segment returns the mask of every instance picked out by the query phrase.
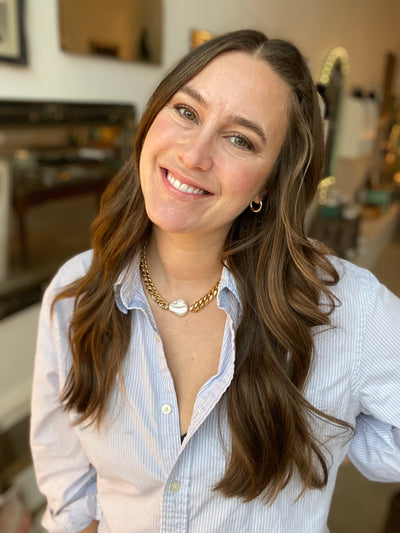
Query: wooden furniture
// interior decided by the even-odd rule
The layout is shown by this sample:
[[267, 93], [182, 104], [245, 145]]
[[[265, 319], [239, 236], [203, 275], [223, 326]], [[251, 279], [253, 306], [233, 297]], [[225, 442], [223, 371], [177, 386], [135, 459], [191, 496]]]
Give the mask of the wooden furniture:
[[[0, 205], [0, 221], [4, 222], [0, 229], [0, 318], [18, 310], [38, 299], [41, 285], [53, 274], [56, 267], [70, 256], [82, 250], [82, 242], [78, 243], [79, 234], [89, 235], [89, 213], [79, 229], [70, 229], [67, 218], [72, 221], [75, 217], [74, 198], [77, 205], [82, 198], [93, 195], [93, 206], [89, 212], [95, 214], [101, 194], [109, 182], [132, 153], [136, 121], [135, 108], [128, 104], [56, 102], [0, 100], [0, 171], [1, 183], [8, 183]], [[52, 238], [53, 243], [47, 240], [50, 228], [56, 233], [56, 223], [60, 235]], [[62, 202], [71, 206], [67, 215], [62, 215]], [[40, 220], [45, 211], [52, 214]], [[55, 240], [57, 245], [57, 254], [52, 248]], [[59, 223], [63, 216], [64, 224]], [[40, 241], [42, 248], [37, 248]]]

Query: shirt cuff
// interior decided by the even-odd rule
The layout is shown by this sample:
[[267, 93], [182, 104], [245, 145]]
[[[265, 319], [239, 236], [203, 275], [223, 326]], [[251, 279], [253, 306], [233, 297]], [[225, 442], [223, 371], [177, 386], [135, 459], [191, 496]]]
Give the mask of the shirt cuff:
[[97, 497], [97, 493], [89, 494], [65, 507], [57, 512], [52, 511], [48, 505], [42, 521], [43, 527], [51, 533], [76, 533], [87, 527], [93, 520], [101, 521], [102, 513]]
[[395, 482], [400, 481], [400, 429], [380, 420], [375, 419], [372, 415], [361, 414], [357, 417], [356, 426], [356, 432], [350, 444], [348, 455], [355, 467], [365, 476], [372, 481]]

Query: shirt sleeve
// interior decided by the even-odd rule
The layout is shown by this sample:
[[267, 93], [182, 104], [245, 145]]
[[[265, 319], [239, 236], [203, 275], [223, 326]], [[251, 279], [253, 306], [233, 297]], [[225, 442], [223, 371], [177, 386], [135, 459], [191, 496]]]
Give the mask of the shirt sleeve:
[[385, 287], [375, 280], [369, 287], [370, 304], [366, 317], [363, 340], [360, 354], [358, 382], [358, 390], [361, 414], [357, 415], [355, 433], [349, 448], [349, 456], [354, 465], [368, 478], [375, 481], [400, 481], [400, 300]]
[[[51, 305], [54, 295], [51, 284], [45, 294], [40, 314], [32, 396], [31, 435], [31, 446], [36, 475], [39, 488], [46, 497], [48, 504], [43, 521], [44, 526], [50, 533], [75, 533], [88, 526], [92, 520], [100, 518], [101, 512], [97, 503], [96, 472], [84, 454], [69, 416], [60, 402], [61, 379], [60, 370], [62, 364], [60, 355], [68, 350], [68, 338], [63, 338], [50, 315]], [[60, 304], [65, 307], [64, 300]]]

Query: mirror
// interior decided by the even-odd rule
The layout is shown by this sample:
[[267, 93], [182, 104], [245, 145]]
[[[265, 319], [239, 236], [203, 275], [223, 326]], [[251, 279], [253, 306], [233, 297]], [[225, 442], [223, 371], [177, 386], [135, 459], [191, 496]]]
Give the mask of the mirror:
[[341, 107], [344, 91], [346, 76], [348, 72], [349, 61], [347, 51], [341, 47], [337, 47], [331, 50], [324, 62], [317, 86], [318, 90], [324, 101], [326, 107], [324, 121], [326, 125], [327, 131], [325, 132], [326, 140], [324, 176], [333, 176], [335, 172], [336, 151], [340, 121]]
[[60, 44], [62, 49], [67, 52], [79, 54], [102, 56], [123, 60], [159, 64], [161, 60], [161, 0], [58, 0], [59, 16]]
[[316, 238], [315, 227], [320, 227], [319, 221], [316, 217], [319, 207], [326, 202], [328, 190], [336, 181], [335, 174], [336, 152], [340, 122], [340, 117], [346, 79], [349, 67], [349, 59], [348, 52], [342, 47], [336, 47], [330, 51], [323, 64], [317, 83], [317, 90], [323, 102], [323, 121], [324, 127], [325, 149], [324, 167], [321, 181], [319, 185], [318, 192], [307, 213], [305, 223], [306, 232]]

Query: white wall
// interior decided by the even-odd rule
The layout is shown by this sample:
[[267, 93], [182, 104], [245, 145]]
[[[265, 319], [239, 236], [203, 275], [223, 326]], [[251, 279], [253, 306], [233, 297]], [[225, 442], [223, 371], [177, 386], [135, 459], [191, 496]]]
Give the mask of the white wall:
[[400, 17], [400, 2], [396, 0], [307, 0], [214, 0], [164, 0], [163, 64], [159, 67], [132, 63], [126, 63], [104, 58], [91, 58], [67, 54], [59, 49], [58, 38], [57, 0], [26, 0], [26, 30], [29, 52], [29, 65], [25, 67], [0, 63], [0, 98], [81, 100], [88, 101], [134, 102], [141, 113], [149, 95], [163, 72], [189, 49], [190, 30], [194, 28], [207, 29], [215, 33], [248, 27], [262, 30], [272, 37], [281, 37], [293, 41], [309, 60], [312, 73], [316, 79], [328, 50], [336, 46], [343, 46], [349, 50], [351, 68], [349, 78], [350, 86], [356, 84], [369, 88], [380, 88], [383, 69], [384, 53], [390, 49], [396, 52], [400, 52], [400, 39], [398, 29]]

